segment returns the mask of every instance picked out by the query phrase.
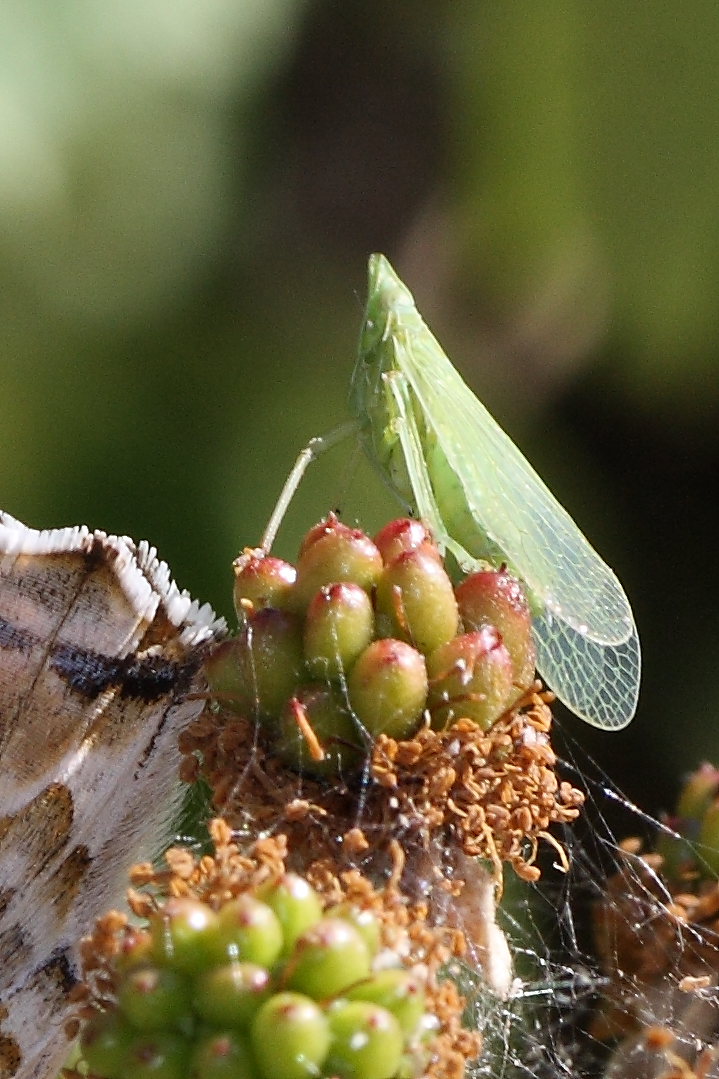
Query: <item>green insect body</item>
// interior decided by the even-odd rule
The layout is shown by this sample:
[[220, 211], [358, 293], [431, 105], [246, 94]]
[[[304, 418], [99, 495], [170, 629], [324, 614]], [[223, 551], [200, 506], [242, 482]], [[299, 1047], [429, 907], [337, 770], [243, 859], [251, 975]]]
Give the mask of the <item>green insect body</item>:
[[430, 526], [440, 547], [450, 550], [465, 571], [476, 567], [478, 562], [506, 563], [525, 585], [535, 616], [534, 624], [539, 671], [564, 703], [591, 725], [616, 730], [628, 724], [636, 709], [640, 672], [640, 649], [632, 612], [622, 586], [507, 435], [463, 381], [420, 316], [412, 296], [383, 255], [370, 256], [368, 302], [349, 401], [369, 453], [395, 491]]

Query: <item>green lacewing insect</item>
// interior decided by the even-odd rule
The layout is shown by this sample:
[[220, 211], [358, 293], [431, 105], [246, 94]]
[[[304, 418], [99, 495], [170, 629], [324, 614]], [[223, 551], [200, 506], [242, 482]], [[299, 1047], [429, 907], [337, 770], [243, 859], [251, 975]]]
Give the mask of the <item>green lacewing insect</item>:
[[620, 729], [630, 722], [636, 708], [640, 675], [640, 647], [631, 608], [621, 584], [521, 453], [463, 381], [420, 316], [412, 295], [382, 254], [373, 254], [369, 260], [368, 298], [357, 361], [352, 380], [350, 403], [368, 452], [401, 499], [412, 506], [431, 529], [440, 548], [448, 549], [465, 571], [476, 567], [478, 561], [506, 565], [525, 584], [533, 611], [539, 670], [553, 691], [575, 713], [590, 724], [605, 729]]

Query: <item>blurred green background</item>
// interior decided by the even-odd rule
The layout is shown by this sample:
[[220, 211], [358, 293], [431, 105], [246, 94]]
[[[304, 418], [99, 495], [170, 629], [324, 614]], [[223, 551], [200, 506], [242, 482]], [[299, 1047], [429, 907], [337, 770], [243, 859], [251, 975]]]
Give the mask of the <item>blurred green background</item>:
[[[230, 561], [242, 545], [256, 543], [295, 455], [308, 439], [346, 419], [346, 395], [362, 313], [367, 253], [381, 249], [392, 259], [446, 350], [622, 579], [635, 607], [646, 658], [640, 713], [626, 733], [601, 735], [565, 714], [561, 721], [636, 801], [653, 813], [670, 804], [681, 772], [719, 753], [713, 696], [716, 664], [719, 285], [719, 8], [709, 0], [681, 5], [479, 2], [279, 0], [67, 0], [4, 0], [0, 17], [0, 505], [37, 528], [81, 522], [154, 541], [181, 584], [230, 615]], [[379, 481], [346, 447], [316, 464], [289, 514], [277, 548], [292, 557], [302, 531], [333, 506], [373, 530], [394, 508]]]

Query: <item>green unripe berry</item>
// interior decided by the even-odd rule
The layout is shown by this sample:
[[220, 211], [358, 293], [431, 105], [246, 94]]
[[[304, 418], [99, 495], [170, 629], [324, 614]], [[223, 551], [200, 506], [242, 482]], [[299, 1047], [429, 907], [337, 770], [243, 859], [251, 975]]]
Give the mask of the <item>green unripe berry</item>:
[[396, 1073], [400, 1064], [404, 1046], [402, 1033], [397, 1019], [387, 1010], [375, 1004], [365, 1001], [347, 1001], [330, 1010], [329, 1019], [332, 1042], [326, 1065], [326, 1074], [340, 1076], [344, 1079], [391, 1079]]
[[151, 965], [153, 961], [152, 948], [152, 937], [149, 931], [128, 926], [128, 930], [120, 943], [121, 950], [114, 961], [119, 972], [124, 973], [137, 967]]
[[185, 1079], [190, 1045], [185, 1037], [165, 1031], [158, 1031], [138, 1036], [130, 1048], [122, 1075], [122, 1079]]
[[356, 928], [347, 921], [334, 918], [323, 918], [301, 936], [298, 941], [286, 971], [286, 983], [289, 988], [317, 999], [326, 999], [339, 994], [355, 983], [367, 977], [370, 972], [370, 954], [364, 939]]
[[412, 735], [419, 724], [426, 703], [428, 686], [425, 658], [414, 648], [402, 641], [384, 638], [371, 643], [360, 656], [349, 674], [347, 682], [349, 701], [354, 713], [371, 736], [375, 737], [381, 733], [397, 738], [406, 738]]
[[210, 1033], [199, 1039], [192, 1055], [189, 1071], [189, 1079], [257, 1079], [257, 1070], [247, 1041], [235, 1031], [229, 1032], [224, 1031]]
[[285, 951], [291, 950], [299, 936], [323, 917], [323, 905], [319, 896], [305, 878], [294, 873], [286, 872], [281, 877], [262, 886], [256, 895], [273, 910], [279, 921], [283, 932]]
[[371, 601], [366, 591], [353, 582], [342, 582], [323, 586], [310, 601], [306, 615], [304, 630], [304, 651], [307, 667], [312, 677], [336, 680], [345, 675], [359, 655], [372, 639], [374, 632], [374, 616]]
[[516, 692], [513, 683], [513, 666], [508, 652], [494, 627], [484, 629], [457, 637], [443, 645], [428, 657], [429, 691], [427, 704], [433, 728], [441, 730], [462, 718], [469, 718], [484, 730], [488, 729], [508, 707]]
[[271, 967], [280, 955], [283, 945], [283, 936], [281, 924], [274, 912], [267, 904], [248, 894], [242, 894], [225, 904], [218, 914], [219, 932], [223, 952], [227, 960], [235, 960], [252, 963], [265, 967]]
[[403, 553], [385, 567], [377, 584], [376, 595], [376, 617], [378, 634], [406, 641], [426, 655], [453, 637], [457, 632], [459, 621], [458, 608], [451, 582], [442, 565], [433, 554], [422, 548]]
[[118, 1003], [124, 1015], [137, 1030], [148, 1031], [180, 1026], [191, 1020], [191, 991], [187, 980], [171, 967], [148, 966], [130, 970], [122, 981], [118, 993]]
[[194, 989], [193, 1002], [196, 1013], [215, 1028], [243, 1028], [248, 1026], [258, 1009], [269, 997], [272, 985], [268, 969], [253, 963], [235, 961], [207, 970], [197, 978]]
[[225, 709], [240, 714], [252, 715], [255, 710], [254, 694], [249, 690], [253, 682], [247, 680], [246, 646], [240, 637], [223, 641], [215, 647], [205, 661], [204, 672], [212, 695]]
[[376, 972], [366, 981], [350, 989], [347, 993], [348, 999], [366, 1001], [379, 1005], [392, 1013], [397, 1020], [404, 1035], [410, 1038], [418, 1029], [425, 1011], [425, 996], [423, 980], [415, 973], [403, 968], [392, 968]]
[[363, 762], [363, 733], [339, 689], [330, 685], [313, 685], [300, 688], [286, 704], [278, 720], [274, 750], [290, 768], [315, 777], [335, 777], [356, 771]]
[[225, 708], [245, 716], [276, 715], [304, 675], [304, 657], [302, 643], [302, 628], [299, 620], [295, 615], [272, 608], [265, 608], [257, 611], [247, 619], [238, 636], [217, 646], [204, 665], [211, 691]]
[[110, 1079], [118, 1079], [123, 1073], [128, 1052], [136, 1037], [136, 1033], [117, 1009], [98, 1013], [86, 1023], [81, 1034], [80, 1045], [83, 1058], [92, 1073]]
[[344, 902], [329, 908], [325, 912], [325, 916], [329, 918], [339, 918], [348, 922], [356, 928], [364, 940], [371, 957], [375, 956], [379, 949], [381, 941], [380, 924], [376, 916], [371, 910], [362, 908], [348, 902]]
[[251, 1042], [254, 1054], [262, 1079], [315, 1079], [324, 1072], [323, 1066], [330, 1043], [329, 1025], [326, 1016], [316, 1002], [308, 997], [295, 992], [284, 992], [276, 994], [265, 1003], [256, 1015], [251, 1028]]
[[267, 607], [285, 609], [289, 607], [296, 577], [296, 570], [291, 564], [260, 551], [245, 551], [236, 559], [233, 566], [235, 576], [234, 587], [234, 604], [241, 623], [254, 611]]
[[192, 975], [206, 968], [218, 960], [218, 918], [211, 908], [198, 900], [187, 898], [171, 898], [150, 920], [150, 929], [152, 940], [152, 955], [156, 962], [162, 965], [170, 964], [178, 971]]

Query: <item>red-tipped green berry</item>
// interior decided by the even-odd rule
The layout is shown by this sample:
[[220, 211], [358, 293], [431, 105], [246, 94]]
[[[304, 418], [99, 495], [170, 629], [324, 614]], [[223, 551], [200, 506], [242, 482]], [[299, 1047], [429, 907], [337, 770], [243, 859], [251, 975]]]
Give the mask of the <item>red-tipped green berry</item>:
[[364, 939], [371, 957], [375, 956], [379, 949], [381, 938], [379, 921], [374, 913], [370, 910], [362, 908], [346, 902], [329, 908], [325, 913], [326, 917], [343, 919], [353, 925]]
[[236, 960], [270, 967], [277, 959], [282, 951], [283, 943], [282, 927], [275, 913], [266, 903], [248, 894], [243, 894], [225, 904], [218, 913], [218, 927], [222, 950], [228, 961]]
[[185, 1079], [187, 1072], [187, 1062], [190, 1045], [187, 1039], [181, 1035], [165, 1031], [157, 1031], [137, 1037], [130, 1048], [122, 1075], [122, 1079]]
[[323, 918], [300, 937], [287, 969], [287, 984], [289, 988], [317, 999], [325, 999], [338, 995], [355, 983], [368, 977], [370, 972], [370, 955], [364, 939], [355, 927], [343, 919]]
[[433, 541], [430, 532], [420, 520], [411, 518], [399, 518], [388, 523], [374, 536], [374, 542], [381, 554], [384, 564], [388, 565], [404, 552], [421, 548], [431, 554], [438, 560], [442, 559], [440, 553]]
[[329, 535], [348, 536], [352, 534], [353, 529], [343, 523], [335, 512], [331, 511], [327, 516], [309, 529], [304, 535], [301, 541], [298, 556], [302, 557], [316, 541]]
[[255, 700], [251, 688], [252, 682], [248, 677], [248, 664], [246, 656], [246, 644], [240, 636], [233, 639], [224, 641], [217, 645], [206, 660], [204, 669], [210, 691], [221, 707], [229, 712], [252, 715], [255, 710]]
[[441, 730], [462, 718], [469, 718], [483, 729], [487, 730], [506, 709], [514, 694], [512, 661], [496, 630], [487, 628], [452, 639], [428, 657], [429, 692], [427, 703], [434, 729]]
[[234, 603], [240, 622], [244, 621], [253, 611], [267, 607], [286, 609], [289, 605], [296, 577], [296, 570], [291, 564], [261, 551], [247, 551], [235, 560], [233, 567], [235, 575], [234, 588]]
[[408, 738], [418, 727], [426, 703], [428, 684], [424, 657], [414, 648], [402, 641], [384, 638], [371, 643], [358, 659], [348, 677], [348, 693], [352, 710], [372, 737], [383, 733], [395, 738]]
[[254, 963], [234, 961], [205, 971], [195, 981], [193, 1004], [196, 1013], [209, 1024], [216, 1028], [243, 1028], [248, 1026], [258, 1009], [269, 997], [271, 989], [271, 978], [268, 969]]
[[330, 1044], [329, 1023], [323, 1011], [315, 1001], [304, 995], [293, 992], [281, 992], [272, 997], [257, 1013], [251, 1027], [251, 1042], [254, 1054], [262, 1079], [315, 1079], [323, 1073], [323, 1066]]
[[404, 1047], [402, 1033], [397, 1019], [387, 1010], [373, 1003], [358, 1000], [343, 1002], [330, 1011], [329, 1020], [332, 1040], [326, 1067], [327, 1074], [340, 1076], [344, 1079], [391, 1079], [397, 1072]]
[[520, 582], [507, 569], [476, 572], [465, 578], [455, 589], [461, 618], [466, 632], [472, 632], [492, 625], [497, 629], [512, 658], [515, 684], [519, 689], [526, 689], [534, 679], [536, 655], [532, 634], [531, 610]]
[[258, 897], [273, 910], [281, 925], [284, 939], [284, 951], [290, 951], [299, 936], [322, 918], [323, 906], [320, 897], [305, 878], [291, 872], [287, 872], [277, 879], [263, 886], [258, 892]]
[[257, 1069], [247, 1039], [236, 1031], [226, 1032], [210, 1032], [199, 1040], [193, 1052], [188, 1073], [188, 1079], [257, 1079]]
[[304, 652], [308, 671], [312, 677], [337, 680], [345, 675], [360, 654], [370, 642], [374, 634], [374, 616], [370, 599], [366, 591], [353, 581], [324, 585], [310, 601], [306, 614], [304, 628]]
[[338, 523], [337, 527], [315, 539], [301, 554], [297, 566], [297, 578], [294, 596], [299, 609], [304, 611], [314, 595], [325, 585], [341, 582], [352, 582], [368, 592], [373, 588], [382, 570], [382, 561], [380, 553], [370, 538], [358, 529], [350, 529]]
[[172, 898], [151, 918], [152, 955], [160, 965], [171, 964], [181, 973], [194, 974], [217, 962], [219, 938], [218, 931], [219, 927], [218, 916], [205, 904], [192, 898]]
[[397, 1020], [404, 1035], [411, 1036], [417, 1032], [424, 1013], [425, 1005], [425, 995], [423, 982], [417, 973], [403, 968], [391, 968], [376, 972], [370, 979], [350, 989], [347, 994], [348, 999], [366, 1001], [379, 1005], [392, 1013]]
[[137, 1030], [146, 1031], [182, 1026], [191, 1021], [191, 989], [188, 980], [170, 967], [149, 966], [132, 970], [126, 975], [118, 994], [118, 1003], [124, 1015]]
[[451, 582], [441, 563], [423, 548], [405, 552], [384, 568], [376, 588], [376, 617], [378, 634], [408, 642], [426, 655], [456, 635], [459, 620], [457, 604]]
[[152, 937], [148, 930], [143, 929], [131, 928], [121, 942], [121, 950], [117, 957], [116, 962], [118, 970], [125, 972], [139, 966], [151, 965], [153, 961], [152, 944]]

